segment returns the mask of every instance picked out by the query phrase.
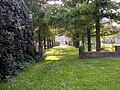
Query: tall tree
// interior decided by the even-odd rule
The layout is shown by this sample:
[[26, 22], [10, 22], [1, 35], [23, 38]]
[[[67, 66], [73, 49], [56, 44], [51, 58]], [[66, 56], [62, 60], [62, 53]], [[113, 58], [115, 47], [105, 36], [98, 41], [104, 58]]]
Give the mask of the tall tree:
[[44, 4], [44, 2], [43, 1], [35, 0], [25, 0], [25, 1], [27, 5], [31, 11], [33, 18], [33, 23], [34, 33], [35, 41], [38, 41], [39, 45], [38, 48], [39, 54], [42, 58], [43, 56], [43, 48], [42, 44], [44, 33], [47, 29], [47, 26], [44, 20], [44, 17], [45, 13], [42, 8]]

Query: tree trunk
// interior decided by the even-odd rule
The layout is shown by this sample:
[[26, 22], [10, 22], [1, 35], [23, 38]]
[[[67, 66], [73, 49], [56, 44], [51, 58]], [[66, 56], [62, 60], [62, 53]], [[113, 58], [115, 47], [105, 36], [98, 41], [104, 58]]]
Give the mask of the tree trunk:
[[88, 45], [88, 52], [91, 51], [91, 34], [90, 29], [87, 28], [87, 33]]
[[82, 35], [82, 42], [83, 50], [85, 48], [85, 44], [84, 35]]
[[48, 37], [47, 39], [47, 49], [49, 49], [50, 48], [49, 39]]
[[40, 29], [38, 34], [39, 40], [39, 44], [38, 48], [39, 46], [38, 50], [39, 48], [39, 53], [40, 57], [43, 57], [43, 47], [41, 38], [40, 31]]
[[46, 38], [44, 36], [44, 48], [46, 51]]
[[54, 47], [54, 40], [52, 38], [52, 47]]
[[76, 48], [80, 47], [79, 46], [79, 33], [77, 33], [76, 36], [77, 39], [76, 44]]
[[79, 34], [75, 34], [75, 37], [73, 39], [73, 46], [77, 48], [79, 47]]
[[100, 21], [99, 17], [96, 17], [96, 22], [95, 20], [96, 26], [96, 51], [101, 51], [101, 47], [100, 36]]
[[95, 16], [95, 20], [96, 34], [96, 51], [101, 51], [101, 47], [100, 36], [100, 10], [99, 12], [100, 8], [100, 2], [102, 1], [98, 0], [96, 2], [96, 8], [95, 12], [96, 10]]
[[75, 40], [73, 43], [73, 46], [77, 48], [79, 47], [79, 41]]
[[49, 40], [50, 48], [52, 48], [52, 44], [50, 38]]

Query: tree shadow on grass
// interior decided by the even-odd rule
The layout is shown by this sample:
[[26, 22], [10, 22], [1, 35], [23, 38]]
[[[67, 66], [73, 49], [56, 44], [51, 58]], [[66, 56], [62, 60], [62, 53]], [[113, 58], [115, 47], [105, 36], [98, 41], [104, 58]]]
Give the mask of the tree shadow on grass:
[[76, 48], [72, 48], [68, 46], [67, 48], [58, 47], [56, 48], [57, 47], [47, 50], [45, 54], [46, 56], [44, 63], [45, 61], [45, 63], [49, 62], [53, 63], [51, 62], [56, 62], [60, 61], [58, 62], [63, 61], [68, 61], [69, 63], [70, 60], [74, 61], [74, 59], [78, 59], [78, 53]]

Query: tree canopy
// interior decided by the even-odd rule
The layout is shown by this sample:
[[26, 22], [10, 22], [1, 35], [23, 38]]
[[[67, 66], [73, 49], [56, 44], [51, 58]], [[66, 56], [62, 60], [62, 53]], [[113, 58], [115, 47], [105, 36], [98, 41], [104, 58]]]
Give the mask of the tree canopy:
[[[81, 39], [83, 47], [86, 42], [87, 39], [88, 45], [89, 48], [91, 45], [91, 38], [92, 36], [96, 37], [96, 51], [100, 51], [101, 49], [101, 44], [100, 46], [101, 41], [100, 37], [103, 36], [115, 34], [119, 32], [119, 29], [116, 28], [118, 27], [112, 26], [112, 22], [116, 22], [119, 23], [120, 21], [120, 16], [119, 7], [120, 9], [119, 3], [109, 0], [62, 0], [62, 4], [48, 4], [47, 1], [41, 0], [42, 1], [36, 0], [26, 0], [26, 2], [30, 8], [33, 14], [33, 18], [34, 22], [33, 25], [37, 31], [38, 27], [39, 27], [42, 38], [43, 37], [51, 36], [51, 38], [55, 38], [53, 37], [57, 34], [61, 35], [65, 35], [72, 38], [74, 46], [78, 47], [79, 46], [79, 42]], [[106, 23], [105, 18], [109, 19], [109, 22], [107, 22]], [[90, 47], [88, 51], [92, 50], [90, 49]], [[54, 1], [56, 0], [52, 0]]]

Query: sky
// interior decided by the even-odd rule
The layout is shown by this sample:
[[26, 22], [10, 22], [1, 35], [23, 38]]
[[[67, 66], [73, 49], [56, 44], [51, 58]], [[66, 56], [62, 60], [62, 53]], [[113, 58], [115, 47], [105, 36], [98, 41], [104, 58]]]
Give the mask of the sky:
[[120, 0], [110, 0], [113, 1], [120, 2]]
[[[57, 3], [58, 4], [62, 4], [61, 0], [57, 1], [48, 1], [49, 4], [53, 4]], [[120, 2], [120, 0], [110, 0], [113, 1]]]
[[57, 1], [48, 1], [49, 4], [56, 4], [54, 3], [58, 4], [62, 4], [61, 0]]

